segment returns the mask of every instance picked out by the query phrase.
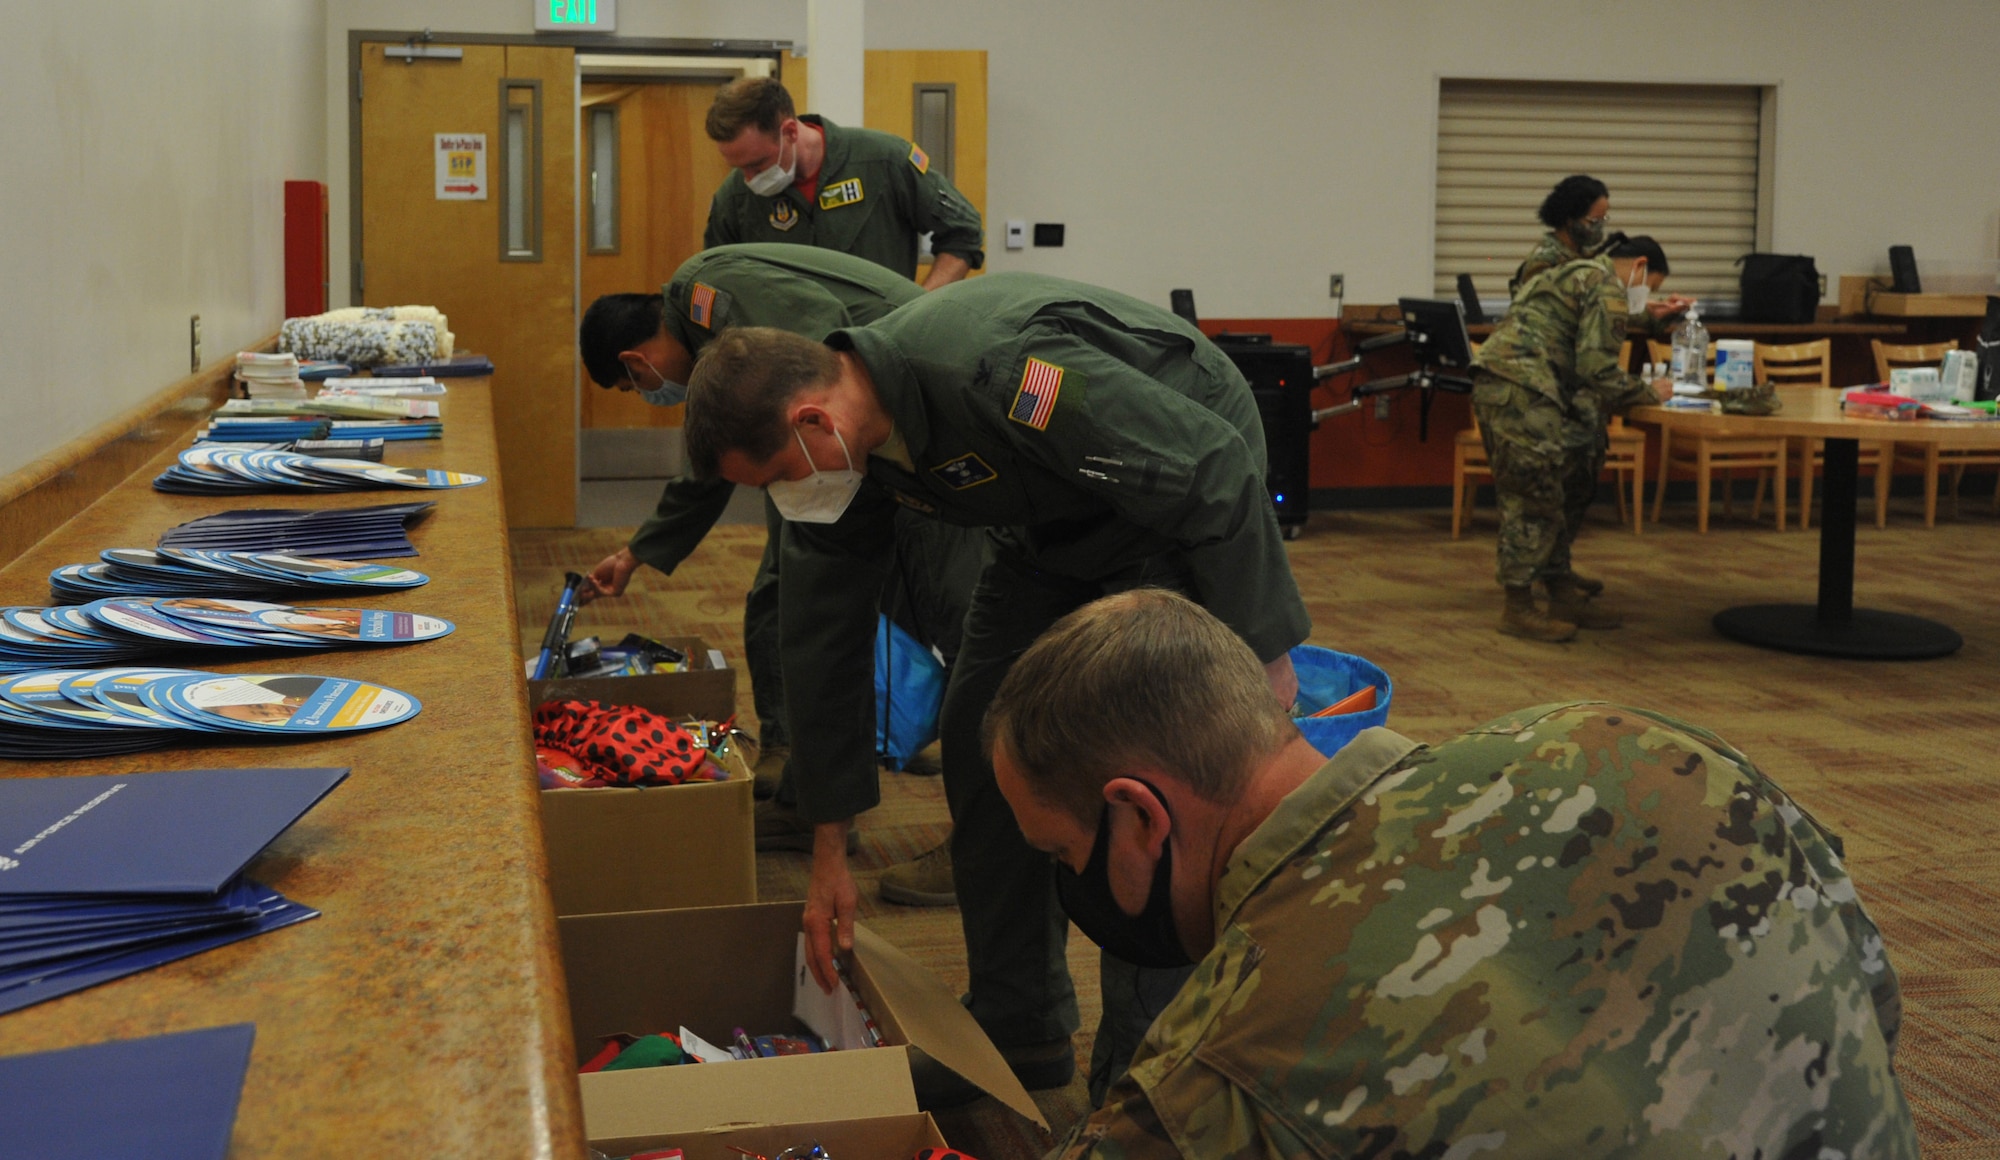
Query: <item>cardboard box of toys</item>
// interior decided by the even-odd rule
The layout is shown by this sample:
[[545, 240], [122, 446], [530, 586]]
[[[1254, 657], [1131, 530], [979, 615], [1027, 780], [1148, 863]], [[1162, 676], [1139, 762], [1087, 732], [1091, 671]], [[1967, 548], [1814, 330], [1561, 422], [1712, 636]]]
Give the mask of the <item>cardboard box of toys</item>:
[[701, 1132], [646, 1136], [593, 1142], [593, 1146], [610, 1156], [622, 1157], [636, 1151], [651, 1156], [664, 1151], [670, 1158], [677, 1148], [680, 1160], [744, 1160], [745, 1155], [775, 1160], [779, 1157], [805, 1157], [816, 1143], [832, 1160], [910, 1160], [925, 1149], [943, 1150], [948, 1147], [931, 1116], [923, 1112], [797, 1124], [732, 1126]]
[[[726, 780], [637, 788], [545, 789], [540, 797], [551, 897], [558, 916], [750, 903], [756, 900], [752, 779], [747, 753], [733, 743], [716, 759], [730, 775]], [[636, 676], [555, 679], [529, 682], [531, 709], [551, 701], [572, 700], [641, 706], [674, 720], [726, 721], [735, 713], [736, 674], [697, 637], [661, 639], [689, 656], [690, 671]]]
[[[857, 925], [850, 983], [886, 1045], [766, 1058], [599, 1071], [579, 1075], [586, 1131], [593, 1146], [608, 1154], [730, 1125], [810, 1125], [917, 1114], [908, 1048], [915, 1048], [1044, 1128], [1047, 1123], [989, 1039], [942, 981], [865, 927]], [[691, 1050], [735, 1043], [738, 1028], [750, 1036], [793, 1035], [801, 1025], [794, 1012], [824, 1001], [818, 1013], [856, 1009], [850, 995], [822, 996], [799, 959], [802, 903], [787, 903], [562, 917], [559, 926], [578, 1065], [597, 1057], [612, 1036], [692, 1032]], [[892, 1149], [849, 1149], [853, 1155], [894, 1156]], [[835, 1157], [844, 1154], [822, 1138]]]

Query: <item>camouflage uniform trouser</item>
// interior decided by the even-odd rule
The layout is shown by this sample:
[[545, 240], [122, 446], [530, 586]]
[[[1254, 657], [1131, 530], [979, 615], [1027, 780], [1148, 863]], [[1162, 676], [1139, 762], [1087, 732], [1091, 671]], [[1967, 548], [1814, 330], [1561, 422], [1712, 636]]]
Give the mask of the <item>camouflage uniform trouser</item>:
[[1505, 587], [1526, 587], [1536, 580], [1567, 575], [1571, 570], [1570, 550], [1595, 493], [1606, 450], [1604, 434], [1594, 416], [1573, 415], [1543, 394], [1479, 373], [1473, 398], [1501, 512], [1496, 579]]

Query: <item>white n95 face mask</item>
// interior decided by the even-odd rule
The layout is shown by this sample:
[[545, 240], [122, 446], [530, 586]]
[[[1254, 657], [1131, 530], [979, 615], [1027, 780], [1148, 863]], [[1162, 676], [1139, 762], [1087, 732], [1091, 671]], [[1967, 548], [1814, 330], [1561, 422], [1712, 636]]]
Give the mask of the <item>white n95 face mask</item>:
[[[778, 160], [755, 175], [745, 178], [746, 185], [754, 195], [762, 197], [774, 196], [793, 184], [797, 165], [797, 148], [795, 142], [793, 162], [788, 166]], [[781, 129], [779, 158], [782, 158], [782, 133]]]
[[783, 519], [799, 523], [830, 524], [839, 520], [860, 488], [864, 475], [854, 469], [850, 453], [836, 428], [834, 432], [848, 464], [845, 470], [822, 471], [814, 464], [800, 432], [795, 427], [794, 434], [813, 473], [808, 479], [794, 481], [780, 480], [769, 483], [765, 489]]
[[1628, 284], [1626, 290], [1628, 313], [1634, 316], [1644, 313], [1650, 300], [1650, 289], [1648, 277], [1643, 271], [1635, 270], [1638, 280], [1636, 284]]

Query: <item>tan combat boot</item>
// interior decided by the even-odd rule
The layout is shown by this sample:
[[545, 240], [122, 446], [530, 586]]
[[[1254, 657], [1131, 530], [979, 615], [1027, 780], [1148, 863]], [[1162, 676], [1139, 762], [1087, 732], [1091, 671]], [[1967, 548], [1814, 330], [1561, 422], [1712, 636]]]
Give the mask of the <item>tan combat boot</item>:
[[1535, 605], [1531, 586], [1513, 587], [1506, 587], [1506, 603], [1499, 629], [1504, 634], [1551, 642], [1567, 641], [1575, 636], [1578, 627], [1571, 621], [1557, 619], [1544, 613]]
[[1604, 588], [1603, 581], [1571, 571], [1568, 578], [1587, 596], [1595, 597], [1601, 594]]
[[1614, 611], [1595, 604], [1574, 576], [1551, 578], [1547, 583], [1550, 596], [1549, 615], [1572, 623], [1579, 627], [1596, 630], [1619, 628], [1622, 624], [1622, 616]]
[[893, 866], [884, 871], [880, 879], [880, 894], [884, 901], [910, 906], [949, 906], [957, 904], [949, 836], [941, 844], [914, 860]]

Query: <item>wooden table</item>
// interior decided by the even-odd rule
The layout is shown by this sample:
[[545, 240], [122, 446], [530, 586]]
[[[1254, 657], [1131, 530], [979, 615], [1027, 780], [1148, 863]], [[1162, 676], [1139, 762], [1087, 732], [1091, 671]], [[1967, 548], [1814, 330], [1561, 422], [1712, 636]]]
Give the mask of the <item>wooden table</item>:
[[229, 766], [351, 766], [352, 776], [252, 863], [249, 874], [324, 916], [0, 1017], [0, 1053], [10, 1054], [250, 1021], [258, 1028], [231, 1147], [231, 1157], [582, 1157], [584, 1150], [565, 991], [548, 893], [489, 390], [484, 379], [451, 381], [443, 441], [390, 444], [388, 461], [486, 474], [487, 484], [460, 490], [196, 497], [154, 493], [149, 482], [179, 448], [172, 448], [0, 572], [0, 604], [46, 604], [51, 569], [94, 559], [102, 548], [152, 545], [163, 529], [207, 513], [242, 507], [334, 508], [434, 498], [438, 506], [412, 532], [429, 585], [351, 602], [444, 616], [457, 626], [445, 639], [390, 649], [266, 655], [244, 663], [184, 662], [221, 671], [301, 672], [363, 678], [412, 692], [424, 705], [415, 720], [371, 733], [313, 742], [188, 746], [129, 757], [64, 763], [0, 761], [0, 778]]
[[1962, 636], [1944, 624], [1908, 614], [1853, 607], [1853, 591], [1859, 442], [1933, 443], [1946, 448], [2000, 448], [2000, 423], [1963, 423], [1926, 420], [1898, 421], [1849, 417], [1841, 412], [1839, 391], [1808, 386], [1778, 388], [1783, 410], [1772, 416], [1742, 416], [1677, 410], [1654, 406], [1634, 408], [1629, 420], [1692, 434], [1759, 437], [1786, 436], [1825, 440], [1825, 475], [1817, 604], [1767, 603], [1730, 608], [1716, 614], [1712, 623], [1725, 635], [1742, 642], [1792, 652], [1860, 659], [1921, 659], [1949, 655], [1963, 646]]

